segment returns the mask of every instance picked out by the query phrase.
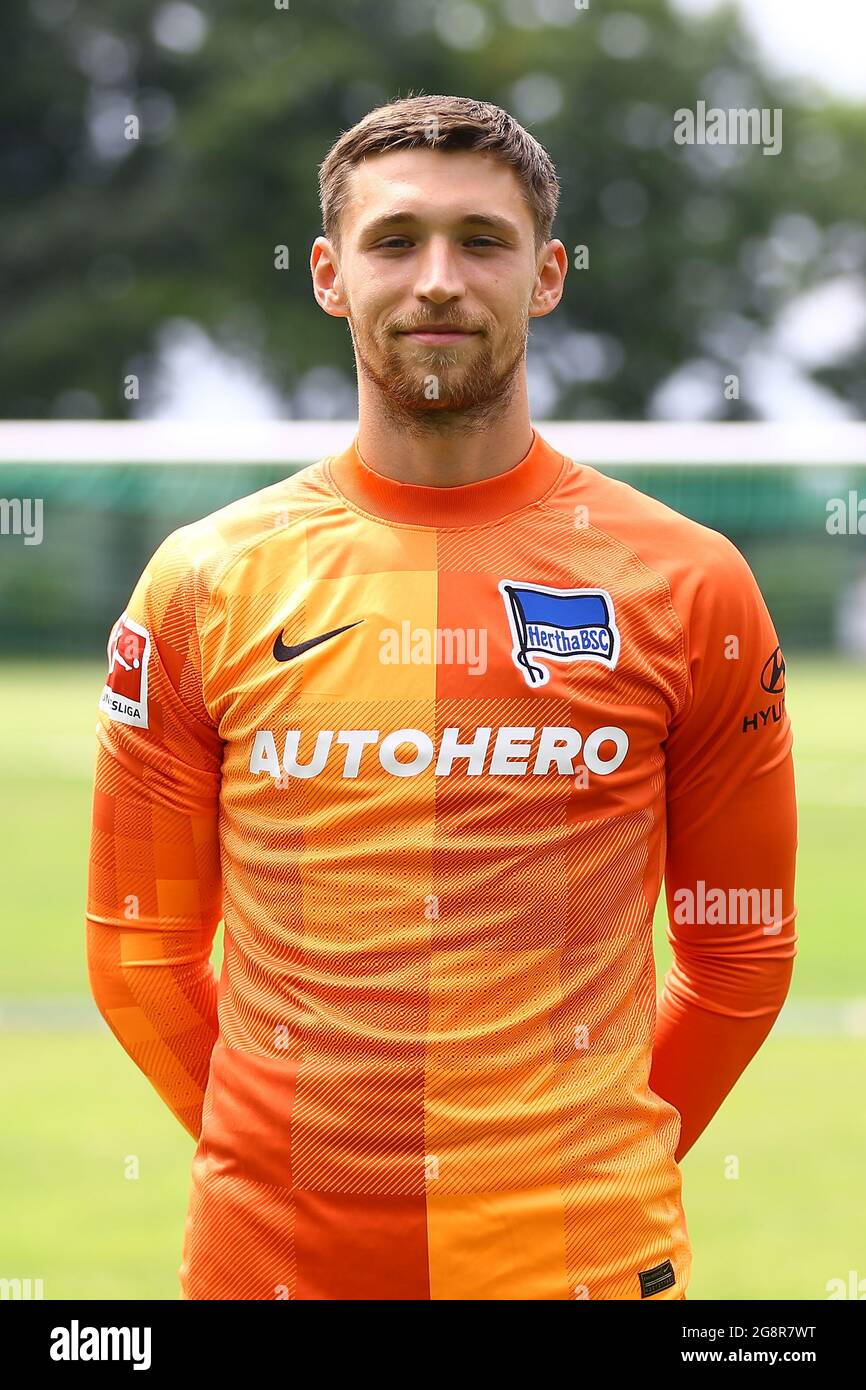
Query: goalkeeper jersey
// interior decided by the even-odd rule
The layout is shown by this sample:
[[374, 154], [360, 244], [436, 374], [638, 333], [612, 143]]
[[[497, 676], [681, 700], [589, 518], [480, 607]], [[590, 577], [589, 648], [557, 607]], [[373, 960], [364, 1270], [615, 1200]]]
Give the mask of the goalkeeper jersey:
[[[777, 634], [747, 562], [728, 539], [556, 450], [538, 434], [517, 466], [476, 483], [438, 488], [397, 482], [374, 471], [357, 444], [171, 534], [149, 562], [108, 639], [109, 670], [99, 702], [87, 917], [92, 991], [109, 1026], [196, 1140], [179, 1282], [185, 1299], [675, 1299], [684, 1296], [692, 1266], [678, 1161], [771, 1025], [785, 996], [795, 951], [793, 745]], [[657, 1016], [651, 925], [664, 874], [673, 962]], [[224, 962], [217, 981], [209, 959], [218, 922], [224, 921]]]

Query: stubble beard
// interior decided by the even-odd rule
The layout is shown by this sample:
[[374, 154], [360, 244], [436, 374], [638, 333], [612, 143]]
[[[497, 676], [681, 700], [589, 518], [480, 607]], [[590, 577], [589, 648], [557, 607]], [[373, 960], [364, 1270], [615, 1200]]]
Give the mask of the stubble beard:
[[506, 365], [497, 367], [489, 336], [485, 335], [468, 368], [460, 365], [465, 348], [433, 347], [420, 350], [411, 364], [393, 336], [388, 337], [383, 347], [370, 351], [369, 338], [359, 337], [351, 316], [349, 320], [357, 371], [377, 388], [381, 410], [392, 423], [415, 437], [481, 431], [505, 414], [514, 394], [517, 374], [526, 354], [529, 320], [528, 314], [512, 328], [503, 342], [500, 358]]

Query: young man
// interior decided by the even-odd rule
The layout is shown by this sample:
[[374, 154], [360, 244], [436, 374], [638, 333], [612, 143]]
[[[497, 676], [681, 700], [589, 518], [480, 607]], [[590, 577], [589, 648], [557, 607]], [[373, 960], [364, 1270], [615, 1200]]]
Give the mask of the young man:
[[[692, 1266], [678, 1166], [769, 1031], [787, 993], [794, 954], [795, 803], [783, 664], [772, 622], [747, 563], [727, 539], [552, 449], [529, 422], [525, 369], [528, 319], [552, 312], [562, 295], [567, 251], [550, 234], [558, 187], [548, 155], [502, 109], [460, 97], [410, 97], [374, 111], [337, 141], [320, 170], [324, 231], [312, 249], [313, 292], [327, 314], [349, 320], [361, 397], [357, 437], [343, 452], [171, 534], [152, 558], [112, 634], [100, 714], [88, 912], [93, 994], [115, 1034], [197, 1142], [180, 1280], [186, 1299], [680, 1299]], [[664, 873], [674, 962], [656, 1010], [651, 922]], [[219, 917], [225, 918], [225, 961], [218, 985], [208, 961]]]

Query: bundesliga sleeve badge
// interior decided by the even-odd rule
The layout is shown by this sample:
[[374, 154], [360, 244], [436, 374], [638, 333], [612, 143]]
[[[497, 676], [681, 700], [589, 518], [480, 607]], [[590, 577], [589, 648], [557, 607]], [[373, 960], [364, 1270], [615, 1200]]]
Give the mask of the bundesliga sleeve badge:
[[114, 625], [108, 640], [108, 673], [98, 707], [114, 721], [142, 728], [148, 728], [148, 666], [151, 642], [148, 630], [133, 620], [124, 612]]
[[513, 639], [512, 658], [529, 686], [542, 685], [549, 681], [549, 667], [529, 657], [538, 654], [549, 661], [593, 660], [614, 669], [619, 655], [620, 637], [615, 621], [613, 602], [606, 591], [599, 589], [560, 589], [502, 579], [497, 586], [504, 601]]

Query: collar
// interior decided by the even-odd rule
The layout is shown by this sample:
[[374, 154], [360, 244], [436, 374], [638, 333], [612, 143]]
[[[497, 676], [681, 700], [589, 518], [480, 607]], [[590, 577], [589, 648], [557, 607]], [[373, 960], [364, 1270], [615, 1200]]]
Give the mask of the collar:
[[431, 527], [471, 527], [491, 522], [528, 506], [544, 497], [557, 484], [568, 462], [533, 430], [533, 442], [523, 459], [506, 471], [469, 484], [439, 487], [418, 485], [395, 480], [376, 472], [362, 457], [358, 449], [357, 434], [348, 449], [325, 461], [325, 470], [331, 486], [355, 507], [382, 520]]

